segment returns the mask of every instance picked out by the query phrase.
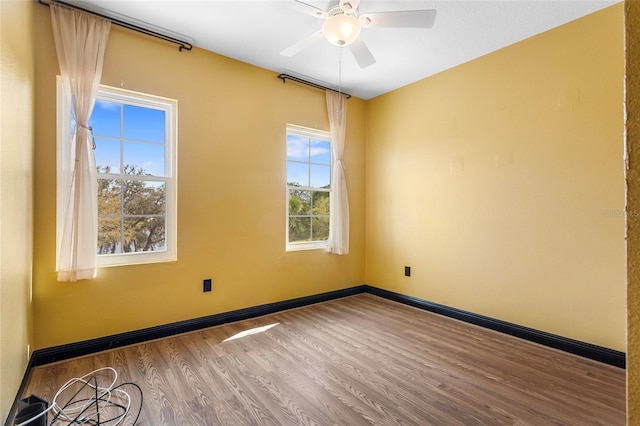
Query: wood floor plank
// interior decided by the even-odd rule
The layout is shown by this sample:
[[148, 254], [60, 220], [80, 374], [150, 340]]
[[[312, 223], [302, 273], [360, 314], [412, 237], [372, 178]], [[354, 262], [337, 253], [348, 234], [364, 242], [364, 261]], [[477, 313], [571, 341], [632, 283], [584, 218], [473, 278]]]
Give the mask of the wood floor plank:
[[[379, 425], [625, 425], [625, 370], [617, 368], [367, 294], [354, 296], [61, 362], [33, 368], [24, 396], [34, 393], [50, 401], [60, 386], [73, 377], [79, 377], [95, 369], [110, 365], [119, 372], [119, 382], [133, 382], [140, 386], [143, 394], [142, 409], [138, 425]], [[140, 406], [140, 398], [132, 391], [134, 408]], [[131, 416], [124, 424], [134, 424]]]

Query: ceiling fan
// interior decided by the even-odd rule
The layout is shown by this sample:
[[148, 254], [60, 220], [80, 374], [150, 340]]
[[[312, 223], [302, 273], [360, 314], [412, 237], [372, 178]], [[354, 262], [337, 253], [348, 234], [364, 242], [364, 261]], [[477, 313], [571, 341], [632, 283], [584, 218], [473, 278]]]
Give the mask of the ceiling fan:
[[383, 27], [394, 28], [431, 28], [435, 22], [436, 10], [414, 10], [394, 11], [364, 14], [359, 14], [358, 9], [360, 0], [341, 0], [327, 11], [315, 7], [298, 0], [294, 0], [293, 6], [297, 10], [324, 20], [322, 28], [284, 50], [279, 53], [284, 56], [294, 56], [324, 37], [331, 43], [340, 47], [347, 46], [362, 69], [375, 63], [376, 61], [371, 52], [360, 36], [360, 31], [364, 28], [378, 28]]

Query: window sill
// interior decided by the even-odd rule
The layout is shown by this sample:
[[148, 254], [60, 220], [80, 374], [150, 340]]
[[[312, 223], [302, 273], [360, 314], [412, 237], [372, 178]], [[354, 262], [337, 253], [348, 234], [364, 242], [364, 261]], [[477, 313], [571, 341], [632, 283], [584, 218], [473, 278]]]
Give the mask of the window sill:
[[170, 252], [160, 252], [148, 253], [141, 252], [137, 253], [132, 253], [113, 255], [98, 255], [97, 260], [97, 264], [98, 268], [136, 265], [171, 262], [177, 261], [175, 254]]
[[291, 243], [287, 243], [286, 248], [287, 252], [297, 251], [312, 250], [325, 250], [327, 247], [327, 241], [321, 241], [319, 242], [309, 242]]

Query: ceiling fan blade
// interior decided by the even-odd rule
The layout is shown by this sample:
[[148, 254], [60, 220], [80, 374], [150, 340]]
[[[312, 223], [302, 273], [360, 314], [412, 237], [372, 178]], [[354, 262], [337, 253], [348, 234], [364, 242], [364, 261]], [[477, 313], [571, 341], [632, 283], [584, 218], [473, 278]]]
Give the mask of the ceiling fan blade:
[[399, 11], [365, 14], [360, 16], [360, 20], [364, 27], [384, 27], [407, 28], [431, 28], [434, 24], [436, 14], [436, 10], [429, 10]]
[[314, 43], [324, 37], [321, 30], [318, 30], [307, 37], [280, 52], [281, 55], [290, 57], [294, 56]]
[[351, 52], [361, 68], [365, 68], [369, 66], [374, 64], [376, 61], [372, 54], [360, 36], [355, 41], [348, 46]]
[[290, 8], [309, 15], [324, 19], [327, 17], [327, 12], [314, 6], [310, 5], [298, 0], [293, 0], [295, 1], [287, 3]]
[[361, 0], [340, 0], [339, 5], [341, 7], [347, 11], [347, 12], [356, 11], [359, 5], [360, 1]]

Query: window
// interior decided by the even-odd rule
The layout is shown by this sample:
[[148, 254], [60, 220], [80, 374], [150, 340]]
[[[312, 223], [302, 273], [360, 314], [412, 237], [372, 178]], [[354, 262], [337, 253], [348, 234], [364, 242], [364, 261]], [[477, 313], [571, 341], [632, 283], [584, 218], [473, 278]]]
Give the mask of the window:
[[[89, 122], [93, 130], [97, 174], [98, 202], [98, 239], [97, 244], [98, 266], [104, 266], [156, 262], [176, 260], [176, 169], [177, 105], [176, 101], [110, 87], [100, 86], [92, 115]], [[69, 100], [64, 99], [61, 78], [58, 83], [59, 119], [59, 141], [67, 141], [74, 131], [76, 123], [71, 115]], [[65, 161], [62, 150], [68, 149], [68, 144], [58, 142], [58, 161]]]
[[329, 132], [289, 125], [287, 129], [287, 251], [325, 248], [328, 240], [331, 184], [331, 136]]

